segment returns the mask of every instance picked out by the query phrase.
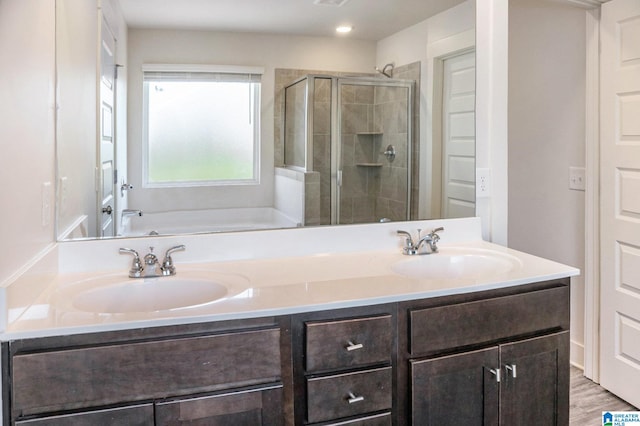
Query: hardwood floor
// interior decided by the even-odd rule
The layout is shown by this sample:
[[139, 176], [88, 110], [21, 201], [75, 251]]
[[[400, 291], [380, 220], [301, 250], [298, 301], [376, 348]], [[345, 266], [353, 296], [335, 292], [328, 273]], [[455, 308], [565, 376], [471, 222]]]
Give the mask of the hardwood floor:
[[570, 387], [570, 426], [602, 426], [602, 411], [638, 411], [638, 409], [625, 402], [590, 380], [584, 377], [581, 370], [571, 366]]

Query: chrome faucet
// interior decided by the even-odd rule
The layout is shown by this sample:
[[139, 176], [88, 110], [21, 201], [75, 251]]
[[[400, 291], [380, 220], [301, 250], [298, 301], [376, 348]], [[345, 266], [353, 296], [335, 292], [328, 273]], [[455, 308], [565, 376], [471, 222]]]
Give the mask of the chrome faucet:
[[127, 209], [123, 209], [122, 212], [122, 218], [124, 219], [125, 217], [132, 216], [143, 216], [143, 212], [141, 210]]
[[180, 250], [185, 250], [185, 245], [178, 245], [167, 250], [162, 264], [161, 265], [157, 257], [153, 252], [154, 248], [150, 247], [149, 253], [145, 255], [142, 262], [137, 251], [129, 248], [120, 248], [119, 251], [122, 254], [131, 254], [134, 258], [129, 273], [129, 278], [150, 278], [176, 275], [176, 270], [171, 255], [173, 253]]
[[[440, 239], [438, 233], [444, 230], [443, 226], [434, 229], [425, 236], [421, 237], [422, 230], [418, 228], [418, 240], [414, 243], [413, 239], [410, 233], [402, 230], [397, 230], [397, 235], [405, 236], [405, 245], [403, 248], [403, 254], [408, 255], [414, 255], [436, 253], [438, 252], [437, 244]], [[419, 251], [424, 244], [428, 245], [430, 250], [429, 252]]]

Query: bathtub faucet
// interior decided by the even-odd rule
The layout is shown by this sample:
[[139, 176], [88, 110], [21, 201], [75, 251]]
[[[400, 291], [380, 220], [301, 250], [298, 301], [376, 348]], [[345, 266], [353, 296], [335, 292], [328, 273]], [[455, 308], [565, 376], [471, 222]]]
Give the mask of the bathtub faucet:
[[123, 209], [122, 212], [122, 218], [124, 219], [125, 217], [132, 216], [143, 216], [143, 212], [141, 210], [127, 209]]
[[149, 253], [145, 255], [142, 262], [137, 251], [129, 248], [120, 248], [119, 251], [122, 254], [131, 254], [134, 258], [129, 273], [129, 278], [152, 278], [166, 276], [172, 276], [176, 274], [176, 270], [172, 259], [171, 254], [180, 250], [185, 250], [185, 245], [178, 245], [167, 250], [162, 264], [160, 264], [159, 260], [153, 252], [154, 248], [152, 247], [149, 248]]
[[[411, 235], [408, 231], [398, 230], [397, 235], [405, 236], [405, 245], [403, 248], [403, 254], [408, 255], [413, 255], [435, 253], [438, 251], [437, 243], [441, 237], [437, 234], [445, 229], [443, 227], [439, 227], [434, 229], [423, 237], [420, 236], [422, 230], [418, 228], [418, 241], [414, 243]], [[420, 249], [423, 244], [427, 244], [430, 248], [430, 252], [420, 252]]]

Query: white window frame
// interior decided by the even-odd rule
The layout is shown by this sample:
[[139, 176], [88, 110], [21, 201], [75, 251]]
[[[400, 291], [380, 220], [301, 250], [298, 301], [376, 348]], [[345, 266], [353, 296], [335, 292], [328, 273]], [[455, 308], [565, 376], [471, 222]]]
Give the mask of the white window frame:
[[[142, 156], [142, 188], [198, 187], [231, 186], [238, 185], [255, 186], [260, 184], [260, 155], [261, 149], [260, 132], [261, 124], [260, 120], [261, 100], [261, 79], [265, 69], [260, 67], [190, 64], [143, 64], [142, 68], [143, 82]], [[236, 74], [240, 76], [247, 76], [248, 81], [257, 79], [258, 86], [257, 91], [252, 97], [253, 104], [251, 110], [252, 118], [254, 120], [253, 133], [253, 179], [241, 179], [173, 182], [149, 182], [148, 176], [149, 166], [148, 98], [148, 87], [145, 76], [152, 74], [182, 75], [186, 76], [195, 73], [222, 74]]]

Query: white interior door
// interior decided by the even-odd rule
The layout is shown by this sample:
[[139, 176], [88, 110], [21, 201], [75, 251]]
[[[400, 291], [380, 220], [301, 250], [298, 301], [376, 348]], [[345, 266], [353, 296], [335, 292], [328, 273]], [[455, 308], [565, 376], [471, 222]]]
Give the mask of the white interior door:
[[451, 218], [475, 216], [475, 61], [475, 53], [473, 51], [443, 60], [443, 114], [442, 135], [443, 139], [442, 148], [442, 218]]
[[640, 0], [614, 0], [602, 5], [601, 30], [601, 132], [600, 136], [601, 152], [601, 229], [600, 233], [601, 287], [600, 377], [602, 386], [636, 406], [640, 406], [640, 56]]
[[116, 228], [115, 220], [116, 212], [116, 199], [115, 186], [116, 182], [115, 169], [115, 139], [114, 135], [115, 105], [115, 39], [104, 21], [101, 24], [100, 57], [100, 78], [99, 85], [100, 89], [99, 110], [99, 181], [97, 190], [98, 194], [98, 221], [99, 227], [98, 236], [114, 236]]

